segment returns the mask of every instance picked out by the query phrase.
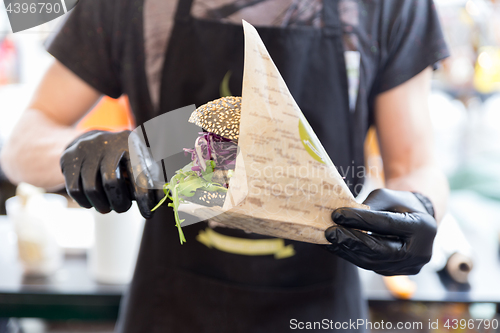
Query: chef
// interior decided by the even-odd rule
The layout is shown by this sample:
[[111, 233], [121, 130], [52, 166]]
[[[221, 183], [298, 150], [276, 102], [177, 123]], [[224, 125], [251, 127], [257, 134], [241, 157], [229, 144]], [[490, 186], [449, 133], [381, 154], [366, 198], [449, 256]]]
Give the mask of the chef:
[[[433, 143], [427, 103], [433, 66], [448, 54], [432, 0], [94, 0], [79, 2], [57, 34], [49, 41], [48, 50], [55, 58], [2, 152], [1, 161], [7, 175], [15, 182], [23, 181], [47, 188], [56, 188], [65, 184], [69, 194], [83, 207], [95, 207], [99, 212], [126, 211], [134, 199], [147, 220], [133, 280], [122, 304], [116, 332], [289, 332], [299, 322], [327, 321], [342, 323], [366, 318], [366, 304], [361, 295], [357, 266], [385, 275], [416, 274], [429, 259], [437, 222], [444, 213], [448, 190], [445, 178], [436, 166], [432, 154]], [[248, 252], [240, 253], [228, 247], [209, 247], [195, 239], [210, 226], [203, 222], [183, 228], [189, 243], [180, 246], [171, 207], [164, 206], [150, 213], [162, 195], [129, 182], [128, 132], [80, 132], [73, 126], [104, 94], [116, 98], [123, 94], [128, 96], [137, 126], [163, 113], [191, 104], [199, 106], [219, 97], [220, 83], [228, 72], [232, 73], [228, 87], [235, 96], [241, 93], [244, 46], [241, 19], [245, 19], [256, 27], [293, 96], [339, 170], [364, 167], [363, 144], [368, 128], [374, 124], [378, 132], [384, 166], [386, 189], [373, 191], [365, 201], [371, 211], [340, 208], [331, 217], [338, 225], [327, 230], [325, 236], [333, 244], [322, 246], [285, 240], [294, 250], [286, 256], [256, 255], [251, 246], [255, 240], [275, 241], [270, 238], [233, 229], [217, 227], [211, 230], [232, 243], [244, 241]], [[357, 195], [363, 180], [359, 173], [347, 172], [342, 175], [353, 193]], [[365, 328], [344, 325], [345, 331], [356, 332]]]

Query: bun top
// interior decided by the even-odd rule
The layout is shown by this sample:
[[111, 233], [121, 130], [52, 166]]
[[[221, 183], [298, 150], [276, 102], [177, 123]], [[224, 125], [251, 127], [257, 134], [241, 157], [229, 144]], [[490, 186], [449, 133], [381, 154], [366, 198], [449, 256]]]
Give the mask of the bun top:
[[201, 106], [194, 111], [189, 118], [189, 122], [193, 123], [207, 131], [237, 142], [239, 135], [239, 130], [241, 111], [241, 97], [224, 97], [210, 102]]

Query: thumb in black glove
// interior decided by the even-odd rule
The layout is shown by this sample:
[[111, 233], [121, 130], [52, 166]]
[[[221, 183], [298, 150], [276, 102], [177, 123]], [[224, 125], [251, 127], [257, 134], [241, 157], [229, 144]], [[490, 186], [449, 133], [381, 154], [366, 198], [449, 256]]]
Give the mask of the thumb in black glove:
[[[86, 208], [94, 207], [101, 213], [106, 213], [112, 210], [120, 213], [126, 211], [130, 208], [132, 199], [137, 201], [140, 212], [146, 218], [152, 217], [151, 209], [156, 205], [163, 196], [163, 191], [154, 189], [153, 179], [158, 175], [151, 175], [155, 163], [150, 160], [147, 148], [137, 135], [128, 131], [116, 133], [101, 131], [92, 131], [83, 134], [72, 142], [61, 156], [60, 163], [65, 180], [67, 192], [78, 204]], [[129, 147], [134, 150], [134, 163], [131, 162]]]
[[332, 217], [337, 226], [333, 226], [326, 230], [325, 237], [333, 244], [327, 246], [328, 250], [362, 268], [374, 271], [382, 275], [413, 275], [418, 273], [421, 269], [431, 259], [433, 242], [437, 229], [437, 224], [433, 216], [432, 204], [425, 196], [410, 192], [379, 189], [372, 192], [363, 203], [370, 206], [370, 210], [350, 208], [339, 208], [333, 212]]

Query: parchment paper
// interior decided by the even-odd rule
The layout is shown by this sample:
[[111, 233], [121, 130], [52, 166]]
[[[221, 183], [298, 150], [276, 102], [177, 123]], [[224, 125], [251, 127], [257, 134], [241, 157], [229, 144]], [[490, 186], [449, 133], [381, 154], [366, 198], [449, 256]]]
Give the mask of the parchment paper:
[[240, 131], [238, 144], [240, 151], [237, 158], [234, 176], [230, 179], [228, 192], [223, 208], [210, 208], [194, 205], [184, 211], [200, 217], [257, 233], [307, 242], [325, 244], [329, 243], [324, 236], [324, 230], [333, 225], [331, 214], [334, 209], [341, 207], [369, 208], [357, 203], [293, 98], [255, 28], [243, 20], [245, 39], [245, 54]]

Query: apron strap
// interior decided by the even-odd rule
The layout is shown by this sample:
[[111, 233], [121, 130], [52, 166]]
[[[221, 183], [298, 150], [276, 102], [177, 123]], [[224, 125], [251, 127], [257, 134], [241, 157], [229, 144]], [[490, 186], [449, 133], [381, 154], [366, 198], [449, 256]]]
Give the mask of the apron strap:
[[175, 18], [178, 20], [186, 20], [190, 18], [191, 16], [191, 9], [193, 2], [193, 0], [178, 0], [177, 8]]
[[331, 37], [337, 37], [341, 36], [342, 30], [342, 25], [340, 20], [339, 11], [339, 0], [323, 0], [323, 11], [324, 31], [326, 36]]

